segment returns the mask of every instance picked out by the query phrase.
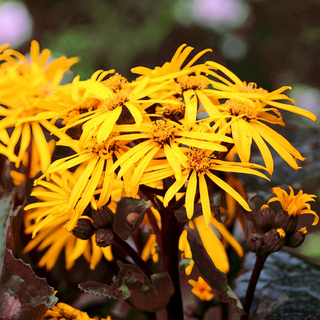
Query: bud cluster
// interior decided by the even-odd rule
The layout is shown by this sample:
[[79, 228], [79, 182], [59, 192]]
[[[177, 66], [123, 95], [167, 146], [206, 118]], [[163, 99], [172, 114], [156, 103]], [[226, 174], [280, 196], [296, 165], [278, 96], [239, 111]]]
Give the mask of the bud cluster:
[[96, 244], [100, 247], [106, 247], [112, 244], [114, 239], [114, 234], [113, 230], [112, 225], [114, 218], [114, 214], [107, 206], [103, 206], [101, 210], [92, 210], [91, 217], [87, 216], [82, 216], [78, 221], [76, 227], [72, 230], [72, 234], [78, 238], [83, 240], [87, 240], [91, 238], [95, 233], [95, 240]]
[[305, 236], [307, 232], [306, 227], [302, 227], [298, 225], [298, 216], [291, 215], [282, 209], [276, 213], [267, 205], [263, 205], [259, 211], [254, 214], [251, 221], [253, 222], [253, 227], [247, 236], [246, 245], [249, 251], [257, 253], [270, 253], [278, 251], [284, 246], [292, 247], [295, 248], [299, 246], [303, 243]]

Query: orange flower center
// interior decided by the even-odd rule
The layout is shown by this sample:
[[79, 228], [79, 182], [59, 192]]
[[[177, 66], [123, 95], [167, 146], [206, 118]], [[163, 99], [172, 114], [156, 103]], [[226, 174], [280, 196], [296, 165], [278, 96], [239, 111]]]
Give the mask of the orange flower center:
[[175, 127], [172, 125], [168, 124], [168, 122], [162, 120], [158, 120], [154, 122], [149, 134], [150, 139], [151, 139], [159, 145], [162, 146], [165, 144], [170, 144], [170, 142], [174, 141], [175, 133]]
[[102, 104], [102, 108], [105, 112], [114, 110], [115, 109], [118, 107], [122, 107], [126, 104], [125, 103], [129, 101], [129, 96], [128, 98], [129, 92], [130, 91], [124, 90], [119, 91], [119, 92], [112, 94], [103, 100]]
[[254, 106], [251, 105], [245, 101], [233, 99], [228, 99], [224, 105], [232, 115], [237, 116], [242, 116], [243, 114], [243, 118], [248, 121], [251, 121], [257, 118], [257, 116], [260, 110], [259, 102], [256, 101]]
[[195, 90], [200, 90], [206, 88], [209, 84], [209, 82], [207, 78], [203, 76], [199, 75], [200, 76], [192, 76], [185, 75], [178, 77], [176, 80], [179, 85], [183, 91], [190, 90], [190, 89]]
[[243, 81], [243, 86], [239, 87], [239, 91], [241, 92], [248, 93], [252, 93], [267, 94], [268, 92], [268, 91], [260, 87], [261, 88], [257, 88], [257, 84], [253, 82], [251, 82], [247, 84], [246, 81]]
[[115, 93], [116, 93], [124, 89], [128, 90], [128, 82], [126, 78], [117, 73], [116, 74], [108, 79], [101, 82], [103, 84]]
[[195, 148], [190, 148], [186, 153], [187, 159], [187, 163], [190, 169], [191, 169], [197, 172], [205, 172], [209, 170], [212, 165], [213, 155], [208, 156], [205, 150], [203, 150]]

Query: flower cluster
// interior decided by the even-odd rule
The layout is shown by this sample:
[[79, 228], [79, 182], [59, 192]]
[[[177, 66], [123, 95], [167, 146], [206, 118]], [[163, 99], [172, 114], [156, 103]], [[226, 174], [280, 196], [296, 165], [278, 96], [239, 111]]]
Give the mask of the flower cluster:
[[[298, 219], [301, 214], [313, 214], [315, 217], [312, 225], [316, 225], [319, 221], [319, 217], [310, 207], [309, 201], [314, 201], [315, 195], [305, 194], [301, 189], [296, 196], [291, 186], [289, 186], [290, 194], [278, 187], [273, 188], [273, 192], [277, 196], [270, 199], [267, 204], [262, 206], [259, 211], [254, 214], [254, 223], [247, 231], [248, 234], [246, 243], [248, 250], [258, 253], [264, 252], [269, 253], [279, 251], [283, 246], [287, 246], [295, 248], [302, 244], [307, 233], [307, 228], [298, 225]], [[282, 209], [277, 212], [277, 214], [269, 207], [269, 203], [276, 202], [274, 201], [279, 201], [281, 205]]]
[[[294, 101], [283, 93], [288, 87], [283, 87], [271, 92], [259, 87], [254, 83], [246, 83], [224, 67], [213, 61], [198, 63], [199, 59], [211, 49], [200, 52], [187, 63], [187, 59], [193, 48], [184, 45], [180, 46], [170, 61], [157, 68], [136, 67], [131, 71], [138, 76], [132, 82], [114, 71], [97, 70], [89, 80], [81, 80], [77, 75], [70, 84], [60, 85], [63, 74], [79, 59], [62, 57], [49, 63], [50, 50], [45, 49], [40, 54], [39, 43], [32, 41], [29, 59], [5, 46], [0, 47], [0, 115], [4, 117], [0, 122], [0, 153], [6, 156], [20, 171], [11, 173], [17, 183], [36, 174], [39, 170], [43, 173], [35, 182], [35, 188], [31, 195], [41, 201], [26, 205], [26, 231], [34, 237], [25, 250], [30, 250], [39, 245], [39, 250], [52, 245], [40, 264], [52, 268], [62, 247], [66, 247], [66, 267], [71, 268], [77, 258], [83, 253], [93, 269], [103, 254], [109, 261], [112, 257], [110, 246], [97, 248], [98, 228], [91, 227], [92, 212], [100, 211], [107, 206], [114, 213], [120, 197], [146, 198], [157, 208], [185, 209], [187, 220], [198, 227], [203, 243], [213, 240], [219, 244], [219, 254], [205, 245], [210, 256], [218, 265], [223, 272], [228, 272], [227, 258], [216, 258], [225, 255], [224, 246], [213, 230], [213, 226], [221, 233], [223, 238], [241, 255], [243, 250], [223, 225], [214, 218], [212, 195], [219, 194], [225, 201], [228, 208], [220, 208], [227, 216], [227, 223], [234, 218], [237, 203], [247, 211], [252, 211], [245, 199], [245, 192], [232, 173], [247, 174], [269, 179], [261, 170], [272, 175], [274, 163], [268, 144], [294, 169], [299, 169], [298, 160], [305, 159], [286, 139], [270, 128], [268, 124], [284, 125], [279, 109], [295, 113], [315, 121], [316, 117], [312, 113], [294, 106]], [[54, 145], [49, 141], [52, 135], [56, 136], [57, 144], [70, 152], [51, 162]], [[252, 142], [260, 149], [265, 166], [250, 163]], [[151, 253], [155, 256], [156, 238], [154, 234], [146, 245], [148, 249], [144, 250], [144, 260]], [[184, 231], [180, 239], [180, 247], [185, 257], [191, 258], [186, 236]], [[291, 202], [287, 204], [286, 211], [295, 210]], [[195, 215], [197, 204], [201, 207], [201, 214]], [[161, 216], [155, 224], [161, 229]], [[297, 204], [299, 213], [303, 212], [301, 204]], [[240, 161], [235, 161], [234, 155], [238, 155]], [[282, 231], [275, 229], [281, 238]], [[84, 228], [89, 232], [84, 237]]]

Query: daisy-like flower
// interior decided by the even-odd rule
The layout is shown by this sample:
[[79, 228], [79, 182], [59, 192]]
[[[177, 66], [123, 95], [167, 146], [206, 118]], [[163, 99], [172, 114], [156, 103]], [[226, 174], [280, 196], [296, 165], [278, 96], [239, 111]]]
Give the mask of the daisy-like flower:
[[[34, 141], [33, 140], [31, 146], [31, 150], [26, 153], [25, 153], [22, 159], [22, 165], [26, 168], [28, 167], [29, 155], [31, 160], [30, 171], [28, 172], [22, 173], [21, 170], [11, 170], [10, 174], [13, 182], [16, 185], [18, 185], [30, 177], [35, 177], [37, 173], [41, 172], [40, 161], [40, 157], [38, 149], [37, 149]], [[55, 140], [51, 139], [48, 143], [49, 148], [51, 155], [52, 155], [55, 148]], [[31, 156], [30, 157], [30, 153], [31, 151]]]
[[73, 174], [67, 171], [66, 171], [63, 176], [60, 173], [51, 175], [51, 181], [39, 181], [38, 186], [32, 191], [31, 196], [34, 196], [43, 201], [30, 204], [25, 207], [25, 211], [30, 212], [29, 210], [37, 209], [37, 215], [35, 221], [36, 224], [33, 229], [32, 233], [32, 237], [35, 237], [36, 233], [43, 227], [53, 221], [57, 218], [65, 215], [72, 216], [76, 214], [75, 210], [70, 205], [69, 200], [72, 190], [73, 190], [77, 180], [84, 169], [80, 168]]
[[185, 60], [193, 49], [192, 47], [187, 46], [184, 44], [178, 48], [171, 61], [166, 63], [161, 67], [157, 67], [153, 70], [143, 67], [137, 67], [130, 70], [134, 73], [137, 73], [150, 78], [150, 83], [160, 83], [169, 80], [175, 80], [162, 89], [167, 90], [173, 96], [178, 96], [182, 99], [185, 106], [184, 115], [184, 123], [195, 123], [199, 107], [202, 103], [202, 105], [209, 115], [209, 117], [215, 117], [220, 115], [218, 109], [214, 107], [213, 100], [204, 93], [210, 82], [206, 75], [210, 68], [204, 64], [193, 65], [201, 56], [213, 50], [209, 49], [204, 50], [199, 53], [184, 66]]
[[[181, 167], [187, 167], [186, 157], [179, 146], [181, 144], [197, 147], [214, 151], [227, 151], [226, 147], [220, 144], [220, 142], [232, 143], [232, 139], [226, 136], [208, 132], [205, 132], [203, 126], [195, 124], [192, 128], [183, 126], [171, 121], [158, 120], [151, 123], [142, 123], [139, 129], [140, 133], [132, 134], [124, 134], [113, 138], [116, 140], [128, 140], [147, 139], [131, 149], [116, 162], [111, 170], [115, 170], [119, 165], [121, 168], [118, 174], [119, 178], [129, 169], [138, 162], [133, 174], [130, 187], [134, 188], [138, 184], [146, 169], [152, 159], [165, 157], [167, 161], [173, 169], [176, 177], [179, 181], [181, 178]], [[132, 126], [128, 125], [119, 125], [115, 129], [120, 132], [132, 132]]]
[[[29, 242], [23, 252], [27, 252], [36, 247], [40, 251], [48, 248], [39, 263], [41, 267], [46, 266], [47, 270], [52, 269], [62, 249], [65, 248], [65, 252], [66, 268], [69, 269], [73, 266], [76, 259], [83, 255], [90, 264], [90, 268], [94, 269], [103, 256], [109, 261], [113, 258], [110, 245], [105, 248], [96, 246], [94, 236], [87, 240], [82, 240], [77, 238], [70, 232], [73, 228], [69, 225], [76, 214], [78, 217], [78, 213], [69, 205], [69, 199], [72, 191], [77, 181], [83, 172], [83, 168], [79, 167], [73, 174], [67, 172], [63, 179], [60, 174], [52, 174], [50, 182], [44, 181], [40, 181], [38, 186], [34, 189], [31, 195], [42, 201], [26, 206], [25, 227], [25, 233], [29, 234], [32, 233], [33, 239]], [[116, 212], [116, 205], [115, 200], [120, 199], [122, 188], [122, 182], [118, 181], [113, 186], [111, 201], [108, 207], [112, 212]], [[102, 191], [98, 189], [95, 194], [99, 194]]]
[[[46, 312], [47, 313], [43, 316], [42, 320], [72, 320], [76, 319], [77, 320], [93, 320], [97, 318], [90, 318], [87, 313], [74, 308], [71, 306], [67, 304], [60, 302], [54, 306]], [[111, 320], [111, 319], [110, 315], [105, 319], [100, 319], [103, 320]]]
[[[108, 139], [99, 144], [96, 139], [92, 138], [85, 147], [79, 148], [77, 140], [68, 139], [59, 142], [59, 145], [71, 146], [74, 150], [78, 150], [77, 154], [64, 158], [58, 160], [52, 163], [44, 175], [39, 178], [35, 183], [40, 185], [43, 178], [51, 179], [51, 175], [59, 172], [63, 175], [69, 169], [79, 165], [83, 168], [68, 197], [69, 201], [69, 206], [74, 209], [74, 213], [68, 225], [68, 231], [73, 229], [77, 221], [89, 203], [96, 210], [100, 208], [106, 204], [110, 198], [116, 176], [112, 169], [114, 162], [113, 157], [120, 159], [129, 149], [126, 145], [127, 141], [110, 140], [119, 134], [112, 134]], [[131, 178], [131, 170], [124, 175], [125, 182]], [[99, 199], [93, 198], [95, 194]]]
[[[86, 90], [86, 96], [99, 100], [99, 105], [91, 111], [81, 114], [66, 126], [63, 130], [76, 125], [83, 123], [83, 133], [80, 140], [80, 144], [85, 144], [92, 136], [92, 131], [97, 131], [97, 139], [98, 143], [102, 143], [110, 134], [115, 124], [126, 109], [134, 120], [138, 128], [143, 119], [142, 114], [143, 108], [139, 106], [144, 103], [151, 104], [165, 102], [170, 102], [175, 103], [175, 101], [159, 99], [153, 100], [151, 95], [165, 85], [164, 83], [146, 88], [149, 80], [148, 78], [138, 81], [129, 84], [124, 78], [119, 81], [119, 77], [116, 73], [114, 81], [111, 81], [113, 77], [105, 81], [101, 80], [112, 71], [104, 72], [98, 71], [101, 75], [94, 74], [92, 78], [86, 81], [80, 81], [78, 85]], [[65, 112], [71, 112], [73, 107], [65, 110]], [[148, 97], [151, 99], [146, 99]]]
[[[46, 99], [51, 99], [53, 91], [57, 89], [64, 73], [79, 60], [76, 58], [68, 59], [64, 57], [59, 58], [48, 64], [48, 60], [50, 56], [50, 51], [46, 49], [40, 53], [39, 45], [37, 41], [32, 41], [30, 52], [30, 61], [19, 52], [9, 49], [4, 50], [0, 56], [1, 65], [0, 66], [0, 102], [3, 106], [0, 109], [0, 116], [5, 117], [0, 122], [0, 132], [14, 127], [9, 140], [6, 135], [1, 135], [1, 141], [6, 144], [7, 153], [3, 152], [18, 167], [30, 143], [33, 138], [37, 147], [40, 155], [41, 170], [44, 172], [48, 167], [51, 161], [51, 153], [44, 133], [42, 127], [52, 132], [58, 129], [48, 120], [56, 117], [58, 114], [54, 108], [49, 109], [38, 107], [37, 102]], [[14, 153], [16, 145], [18, 145], [21, 139], [18, 155], [15, 159], [9, 156]], [[66, 135], [62, 133], [57, 135], [59, 137], [65, 137]], [[3, 148], [1, 144], [0, 153]]]
[[[260, 89], [254, 81], [247, 84], [247, 81], [242, 81], [233, 73], [225, 67], [213, 61], [209, 61], [205, 63], [211, 69], [220, 71], [225, 75], [224, 77], [211, 70], [207, 73], [220, 80], [218, 82], [210, 80], [212, 87], [221, 91], [221, 98], [237, 98], [243, 100], [248, 99], [249, 101], [259, 101], [264, 108], [267, 105], [280, 109], [301, 115], [310, 119], [316, 122], [316, 117], [313, 113], [295, 106], [286, 104], [278, 101], [279, 100], [287, 100], [294, 104], [294, 100], [282, 93], [292, 87], [287, 86], [282, 87], [274, 91], [270, 92], [260, 87]], [[216, 93], [214, 89], [213, 95]], [[263, 111], [270, 111], [268, 109]], [[232, 96], [228, 95], [232, 93]], [[230, 82], [227, 78], [231, 80]]]
[[265, 175], [253, 169], [264, 169], [264, 167], [258, 165], [232, 162], [228, 162], [216, 159], [212, 150], [206, 150], [198, 148], [187, 148], [183, 151], [186, 157], [187, 166], [182, 172], [181, 179], [177, 180], [167, 191], [164, 198], [164, 206], [168, 206], [170, 201], [181, 188], [188, 182], [185, 204], [188, 218], [191, 219], [193, 215], [195, 197], [197, 188], [199, 188], [200, 196], [204, 218], [207, 227], [209, 226], [211, 214], [208, 188], [205, 176], [207, 177], [215, 184], [227, 193], [231, 195], [246, 211], [251, 211], [246, 201], [228, 184], [211, 171], [217, 171], [252, 174], [269, 180]]
[[[96, 245], [94, 236], [87, 240], [83, 240], [79, 239], [65, 229], [65, 226], [72, 216], [72, 210], [57, 217], [42, 227], [38, 232], [35, 238], [29, 241], [29, 242], [22, 252], [26, 253], [35, 248], [39, 251], [47, 249], [38, 263], [39, 267], [45, 267], [48, 271], [53, 268], [61, 252], [65, 250], [66, 269], [71, 269], [78, 258], [83, 255], [90, 265], [90, 269], [93, 271], [103, 256], [110, 262], [113, 258], [111, 246], [103, 248]], [[28, 213], [25, 219], [25, 233], [28, 234], [33, 233], [37, 226], [37, 224], [31, 222], [37, 220], [43, 211], [51, 207], [49, 203], [47, 208], [39, 208]]]
[[183, 43], [177, 50], [172, 58], [170, 62], [166, 62], [162, 67], [155, 67], [155, 69], [151, 69], [146, 67], [139, 66], [132, 69], [131, 70], [132, 73], [138, 74], [144, 77], [148, 77], [153, 80], [154, 79], [158, 80], [168, 79], [168, 75], [170, 78], [181, 75], [181, 71], [189, 73], [189, 70], [194, 64], [198, 59], [206, 53], [213, 51], [210, 49], [206, 49], [202, 51], [195, 56], [184, 66], [183, 65], [187, 58], [194, 48], [190, 47]]
[[239, 156], [242, 162], [249, 162], [251, 151], [252, 142], [254, 141], [258, 147], [261, 153], [268, 171], [271, 175], [273, 173], [274, 165], [272, 156], [266, 142], [270, 144], [281, 157], [292, 167], [296, 170], [299, 168], [295, 159], [305, 160], [301, 155], [285, 138], [269, 127], [266, 123], [284, 125], [279, 109], [302, 115], [314, 121], [317, 120], [315, 115], [308, 111], [279, 101], [280, 100], [286, 100], [294, 104], [294, 100], [282, 93], [292, 87], [282, 87], [274, 91], [270, 92], [262, 88], [258, 88], [257, 84], [243, 82], [234, 74], [226, 68], [215, 62], [210, 61], [205, 63], [212, 69], [220, 71], [226, 76], [224, 77], [212, 70], [207, 73], [218, 79], [220, 82], [210, 80], [210, 84], [213, 86], [214, 90], [210, 89], [205, 92], [209, 97], [216, 99], [229, 99], [224, 104], [217, 103], [215, 109], [227, 116], [236, 148]]
[[290, 195], [284, 190], [279, 187], [274, 187], [272, 190], [276, 197], [271, 198], [268, 202], [268, 204], [277, 201], [279, 201], [281, 205], [283, 210], [289, 215], [294, 215], [292, 216], [297, 217], [303, 214], [311, 214], [315, 216], [312, 225], [316, 225], [319, 221], [319, 217], [315, 211], [311, 210], [311, 205], [306, 202], [315, 201], [316, 195], [308, 194], [304, 193], [301, 189], [296, 196], [294, 194], [293, 187], [289, 186], [288, 187], [290, 191]]
[[214, 296], [212, 289], [207, 283], [201, 276], [199, 276], [197, 281], [192, 279], [189, 279], [188, 282], [193, 288], [192, 287], [191, 292], [201, 300], [206, 301], [210, 301]]

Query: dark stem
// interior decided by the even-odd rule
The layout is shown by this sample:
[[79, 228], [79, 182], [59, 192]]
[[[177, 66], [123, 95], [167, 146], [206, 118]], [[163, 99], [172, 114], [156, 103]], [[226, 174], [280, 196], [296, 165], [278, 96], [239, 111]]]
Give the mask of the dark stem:
[[261, 272], [265, 262], [269, 254], [270, 253], [265, 253], [263, 254], [256, 254], [256, 259], [248, 285], [246, 294], [243, 305], [245, 313], [246, 314], [242, 315], [241, 320], [246, 320], [249, 318], [249, 314], [254, 295], [255, 289]]
[[153, 273], [152, 271], [146, 263], [137, 253], [130, 245], [117, 234], [114, 231], [114, 244], [116, 245], [127, 254], [130, 256], [135, 263], [145, 275], [150, 281], [150, 278]]
[[168, 272], [175, 290], [168, 303], [166, 307], [168, 320], [184, 320], [183, 309], [181, 291], [180, 285], [179, 262], [179, 252], [178, 247], [180, 234], [179, 229], [179, 225], [173, 211], [168, 207], [160, 210], [162, 227], [161, 229], [162, 237], [162, 251], [164, 271]]

